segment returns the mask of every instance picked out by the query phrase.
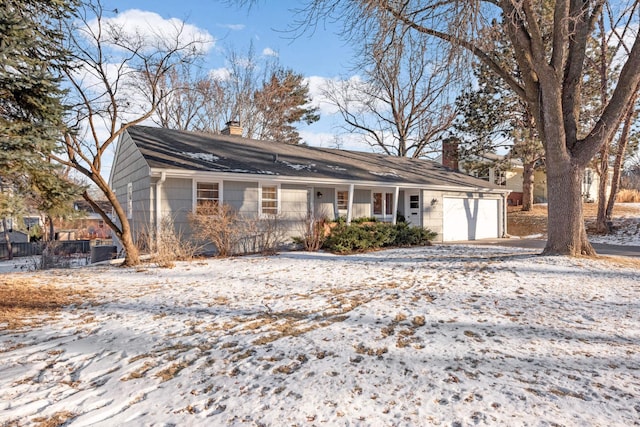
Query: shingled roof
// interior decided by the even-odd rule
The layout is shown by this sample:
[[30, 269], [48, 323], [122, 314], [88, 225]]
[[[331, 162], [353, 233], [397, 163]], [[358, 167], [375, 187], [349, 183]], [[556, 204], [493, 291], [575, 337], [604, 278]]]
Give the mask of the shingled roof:
[[470, 187], [486, 189], [501, 189], [489, 182], [454, 171], [430, 160], [405, 158], [371, 153], [304, 146], [249, 139], [236, 136], [216, 135], [137, 125], [126, 130], [151, 168], [163, 169], [260, 175], [267, 177], [292, 177], [314, 179], [326, 179], [365, 182], [376, 182], [382, 184], [414, 184], [422, 186], [439, 186]]

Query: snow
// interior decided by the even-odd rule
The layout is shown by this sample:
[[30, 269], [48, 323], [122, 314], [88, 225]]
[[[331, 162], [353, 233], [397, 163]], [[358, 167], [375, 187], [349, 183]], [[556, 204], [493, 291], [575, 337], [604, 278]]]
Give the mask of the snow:
[[378, 176], [385, 177], [385, 176], [399, 178], [403, 176], [397, 172], [398, 171], [392, 170], [388, 172], [379, 172], [369, 171], [370, 174]]
[[590, 235], [589, 240], [593, 243], [615, 244], [619, 245], [640, 246], [640, 203], [625, 203], [624, 206], [630, 208], [636, 208], [636, 213], [626, 213], [614, 215], [613, 225], [615, 232], [609, 235]]
[[260, 256], [180, 262], [171, 270], [148, 265], [137, 268], [97, 267], [11, 274], [43, 284], [53, 282], [95, 292], [94, 300], [67, 310], [50, 322], [18, 331], [0, 330], [0, 424], [26, 425], [64, 411], [74, 414], [69, 426], [154, 425], [333, 425], [345, 426], [455, 425], [632, 425], [640, 420], [640, 286], [637, 269], [602, 259], [543, 257], [524, 249], [477, 246], [438, 245], [346, 256], [318, 253], [290, 252], [268, 257]]
[[281, 163], [293, 169], [298, 171], [303, 170], [308, 170], [312, 171], [316, 166], [314, 163], [306, 164], [296, 164], [281, 160], [280, 163]]
[[221, 159], [219, 157], [209, 153], [197, 152], [182, 152], [182, 156], [183, 155], [190, 157], [194, 159], [201, 160], [213, 163]]

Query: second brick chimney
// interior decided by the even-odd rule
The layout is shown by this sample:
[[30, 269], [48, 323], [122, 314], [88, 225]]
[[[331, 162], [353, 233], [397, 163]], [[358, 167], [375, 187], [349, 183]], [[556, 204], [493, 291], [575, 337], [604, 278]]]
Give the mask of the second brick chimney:
[[226, 123], [226, 127], [221, 131], [222, 135], [242, 136], [243, 130], [240, 124], [240, 122], [236, 121], [230, 121]]

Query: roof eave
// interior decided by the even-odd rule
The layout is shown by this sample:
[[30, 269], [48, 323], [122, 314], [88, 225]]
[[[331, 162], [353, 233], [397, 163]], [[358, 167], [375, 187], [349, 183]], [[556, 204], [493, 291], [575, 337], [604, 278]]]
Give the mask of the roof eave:
[[511, 190], [476, 186], [424, 184], [400, 181], [396, 182], [387, 182], [360, 180], [351, 180], [331, 178], [318, 178], [294, 176], [287, 176], [271, 174], [260, 174], [206, 171], [196, 171], [179, 169], [161, 168], [150, 168], [150, 175], [153, 177], [158, 177], [164, 172], [167, 178], [204, 179], [215, 178], [238, 181], [277, 181], [283, 183], [318, 185], [323, 185], [348, 186], [352, 184], [356, 186], [369, 187], [396, 187], [430, 189], [443, 191], [482, 192], [487, 192], [497, 194], [506, 194], [511, 193]]

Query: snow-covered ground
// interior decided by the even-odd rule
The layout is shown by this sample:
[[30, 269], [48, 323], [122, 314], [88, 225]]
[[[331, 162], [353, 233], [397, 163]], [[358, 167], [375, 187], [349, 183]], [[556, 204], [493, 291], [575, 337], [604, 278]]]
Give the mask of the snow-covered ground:
[[614, 214], [613, 223], [615, 231], [613, 234], [601, 236], [599, 235], [590, 235], [589, 238], [592, 243], [599, 243], [634, 246], [640, 246], [640, 203], [625, 203], [624, 205], [628, 210], [635, 207], [636, 213], [626, 213], [615, 215], [615, 209]]
[[178, 263], [174, 269], [100, 267], [30, 273], [12, 273], [37, 282], [95, 290], [93, 303], [69, 309], [47, 324], [18, 331], [0, 331], [0, 425], [28, 425], [55, 416], [71, 419], [67, 426], [207, 425], [334, 426], [493, 425], [579, 425], [620, 426], [638, 425], [640, 417], [640, 283], [638, 270], [603, 260], [538, 256], [521, 248], [438, 246], [389, 250], [361, 255], [341, 256], [322, 253], [294, 253]]

